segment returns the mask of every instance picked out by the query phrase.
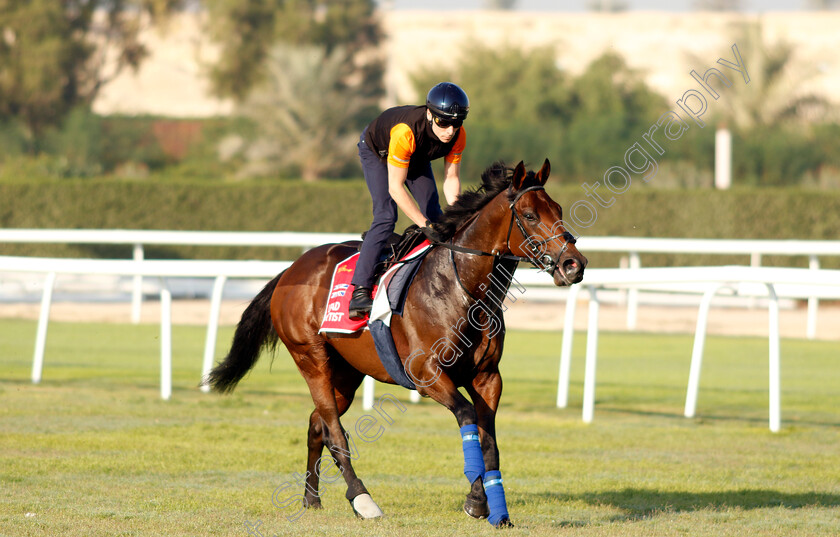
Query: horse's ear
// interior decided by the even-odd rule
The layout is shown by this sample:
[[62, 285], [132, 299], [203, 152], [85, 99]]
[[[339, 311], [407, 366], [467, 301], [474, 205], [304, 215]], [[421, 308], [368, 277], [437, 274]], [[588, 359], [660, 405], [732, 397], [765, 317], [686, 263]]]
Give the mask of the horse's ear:
[[550, 174], [550, 163], [547, 157], [542, 167], [536, 175], [536, 179], [538, 180], [539, 184], [544, 186]]
[[526, 171], [525, 166], [523, 161], [519, 161], [521, 162], [516, 166], [514, 170], [513, 175], [511, 182], [512, 187], [516, 190], [518, 190], [522, 187], [523, 180], [526, 175]]

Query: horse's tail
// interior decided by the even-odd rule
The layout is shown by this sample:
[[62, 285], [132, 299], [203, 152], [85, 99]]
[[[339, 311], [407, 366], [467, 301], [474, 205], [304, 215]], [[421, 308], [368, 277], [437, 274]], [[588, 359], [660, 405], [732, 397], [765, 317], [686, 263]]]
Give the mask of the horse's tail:
[[270, 308], [270, 303], [274, 289], [283, 272], [270, 281], [252, 301], [243, 313], [234, 335], [230, 351], [223, 361], [217, 364], [208, 375], [204, 382], [220, 393], [227, 393], [232, 391], [240, 380], [254, 367], [263, 349], [274, 351], [278, 340], [278, 336], [272, 324]]

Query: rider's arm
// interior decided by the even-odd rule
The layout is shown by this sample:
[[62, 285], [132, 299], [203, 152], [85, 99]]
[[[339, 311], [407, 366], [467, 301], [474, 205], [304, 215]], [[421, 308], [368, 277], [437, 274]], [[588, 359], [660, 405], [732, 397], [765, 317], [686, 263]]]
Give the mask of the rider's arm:
[[444, 195], [448, 203], [452, 205], [460, 194], [460, 164], [463, 151], [466, 145], [466, 129], [462, 126], [459, 130], [457, 139], [449, 154], [444, 158], [444, 176], [443, 189]]
[[389, 193], [392, 198], [400, 209], [416, 224], [421, 227], [425, 226], [426, 219], [406, 189], [405, 184], [407, 177], [408, 169], [395, 166], [389, 162], [387, 166], [388, 172]]
[[459, 175], [460, 167], [460, 163], [452, 163], [448, 161], [444, 161], [444, 173], [443, 192], [446, 199], [449, 204], [452, 205], [460, 194], [460, 180]]
[[405, 187], [410, 159], [416, 148], [414, 135], [406, 124], [398, 124], [392, 128], [387, 162], [389, 194], [403, 212], [409, 219], [420, 227], [425, 226], [426, 219]]

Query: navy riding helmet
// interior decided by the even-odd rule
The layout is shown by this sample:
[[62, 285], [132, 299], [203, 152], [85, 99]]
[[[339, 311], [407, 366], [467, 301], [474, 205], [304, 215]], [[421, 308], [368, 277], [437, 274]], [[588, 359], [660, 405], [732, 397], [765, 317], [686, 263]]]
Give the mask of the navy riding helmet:
[[443, 82], [434, 86], [427, 94], [426, 105], [433, 115], [446, 119], [463, 121], [466, 117], [469, 111], [469, 100], [465, 92], [457, 85], [450, 82]]

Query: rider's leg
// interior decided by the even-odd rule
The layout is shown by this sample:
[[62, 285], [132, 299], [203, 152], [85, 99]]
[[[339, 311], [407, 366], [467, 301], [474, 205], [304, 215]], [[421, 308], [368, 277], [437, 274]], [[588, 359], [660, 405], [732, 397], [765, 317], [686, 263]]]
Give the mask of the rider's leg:
[[427, 219], [433, 222], [438, 221], [442, 213], [440, 203], [438, 191], [430, 162], [416, 170], [409, 170], [409, 174], [406, 183], [410, 192], [415, 199], [421, 212], [425, 215]]
[[373, 286], [373, 277], [375, 266], [383, 249], [394, 230], [397, 219], [397, 207], [388, 191], [387, 165], [361, 140], [358, 145], [360, 159], [366, 182], [372, 198], [373, 221], [363, 240], [360, 254], [351, 283], [355, 286], [354, 291], [364, 287], [364, 292], [354, 294], [350, 304], [351, 316], [360, 317], [369, 312], [371, 303], [370, 290]]

